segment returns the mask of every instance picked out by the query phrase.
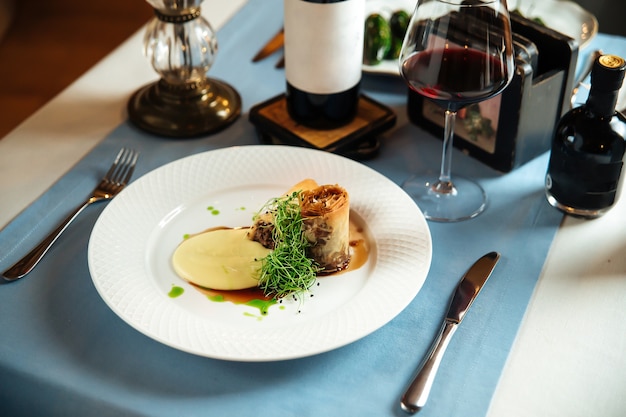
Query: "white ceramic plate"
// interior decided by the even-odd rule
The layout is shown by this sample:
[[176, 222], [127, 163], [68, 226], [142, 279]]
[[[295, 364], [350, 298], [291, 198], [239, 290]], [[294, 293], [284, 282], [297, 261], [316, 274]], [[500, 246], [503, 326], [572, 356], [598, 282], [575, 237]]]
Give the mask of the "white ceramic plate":
[[[539, 17], [550, 28], [577, 40], [580, 49], [588, 44], [598, 32], [598, 23], [596, 17], [574, 2], [565, 0], [510, 0], [508, 4], [510, 11], [517, 9], [527, 18]], [[366, 0], [366, 17], [373, 13], [379, 13], [388, 19], [395, 10], [404, 10], [411, 14], [416, 4], [416, 0]], [[399, 69], [397, 60], [385, 60], [376, 66], [363, 65], [363, 72], [371, 74], [399, 75]]]
[[[432, 248], [430, 233], [424, 217], [411, 198], [389, 179], [362, 164], [329, 153], [293, 147], [269, 146], [246, 146], [222, 149], [190, 156], [163, 166], [134, 181], [107, 206], [94, 226], [88, 248], [89, 268], [97, 291], [109, 307], [132, 327], [157, 341], [184, 351], [213, 358], [241, 361], [267, 361], [297, 358], [332, 350], [362, 338], [389, 322], [411, 302], [422, 286], [430, 267]], [[346, 188], [351, 197], [351, 216], [365, 228], [371, 247], [369, 259], [360, 269], [339, 275], [320, 278], [313, 290], [314, 297], [271, 306], [267, 315], [261, 315], [259, 309], [245, 305], [212, 301], [176, 276], [170, 264], [171, 256], [185, 234], [199, 232], [215, 226], [243, 226], [251, 224], [253, 214], [270, 198], [281, 195], [294, 184], [305, 178], [312, 178], [321, 184], [339, 184]], [[183, 288], [183, 294], [175, 298], [168, 296], [173, 287]]]

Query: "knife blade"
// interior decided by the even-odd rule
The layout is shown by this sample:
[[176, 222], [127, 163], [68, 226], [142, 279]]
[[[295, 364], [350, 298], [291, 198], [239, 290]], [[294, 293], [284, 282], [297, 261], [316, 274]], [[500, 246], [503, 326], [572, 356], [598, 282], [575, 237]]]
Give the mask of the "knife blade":
[[415, 414], [423, 408], [427, 400], [444, 353], [453, 335], [476, 297], [490, 276], [500, 257], [498, 252], [490, 252], [479, 259], [470, 267], [458, 283], [441, 328], [430, 349], [428, 354], [420, 365], [416, 374], [401, 399], [400, 405], [403, 410], [410, 414]]
[[256, 62], [261, 60], [272, 54], [283, 46], [284, 42], [284, 30], [282, 27], [281, 30], [265, 44], [259, 52], [253, 57], [252, 62]]

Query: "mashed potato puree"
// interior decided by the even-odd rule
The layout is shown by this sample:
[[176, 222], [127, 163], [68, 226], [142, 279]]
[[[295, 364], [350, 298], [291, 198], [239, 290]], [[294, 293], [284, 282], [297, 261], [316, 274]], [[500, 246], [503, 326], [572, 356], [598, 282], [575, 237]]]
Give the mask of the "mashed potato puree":
[[258, 278], [261, 265], [261, 259], [268, 255], [270, 251], [257, 242], [249, 240], [246, 236], [248, 228], [232, 229], [225, 228], [207, 231], [188, 238], [181, 243], [173, 254], [172, 263], [177, 274], [182, 278], [201, 287], [217, 290], [236, 290], [254, 287], [258, 286]]

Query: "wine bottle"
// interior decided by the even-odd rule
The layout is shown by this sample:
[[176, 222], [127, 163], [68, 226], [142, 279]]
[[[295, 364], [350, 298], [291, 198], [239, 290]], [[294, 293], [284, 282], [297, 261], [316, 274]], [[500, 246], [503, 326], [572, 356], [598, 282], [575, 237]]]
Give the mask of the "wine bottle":
[[315, 129], [332, 129], [349, 123], [355, 117], [358, 107], [363, 49], [364, 25], [364, 0], [284, 0], [285, 63], [287, 108], [290, 116], [296, 122]]
[[566, 113], [557, 124], [552, 143], [551, 152], [545, 183], [546, 195], [550, 204], [568, 214], [586, 218], [594, 218], [605, 214], [617, 201], [623, 178], [623, 168], [626, 152], [626, 119], [615, 110], [619, 90], [622, 85], [626, 68], [626, 60], [614, 55], [603, 55], [596, 59], [592, 70], [590, 91], [586, 103]]

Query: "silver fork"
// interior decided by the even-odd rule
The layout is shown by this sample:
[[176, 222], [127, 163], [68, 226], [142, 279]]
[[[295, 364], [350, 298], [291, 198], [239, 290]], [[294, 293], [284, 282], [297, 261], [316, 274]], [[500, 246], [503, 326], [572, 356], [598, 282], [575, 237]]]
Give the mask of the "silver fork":
[[120, 192], [126, 185], [132, 176], [136, 163], [139, 154], [135, 150], [122, 148], [117, 155], [112, 165], [101, 181], [96, 187], [89, 198], [73, 212], [53, 231], [38, 245], [20, 260], [2, 274], [3, 278], [7, 281], [14, 281], [23, 277], [31, 271], [39, 262], [58, 238], [69, 225], [87, 206], [100, 201], [110, 200]]

